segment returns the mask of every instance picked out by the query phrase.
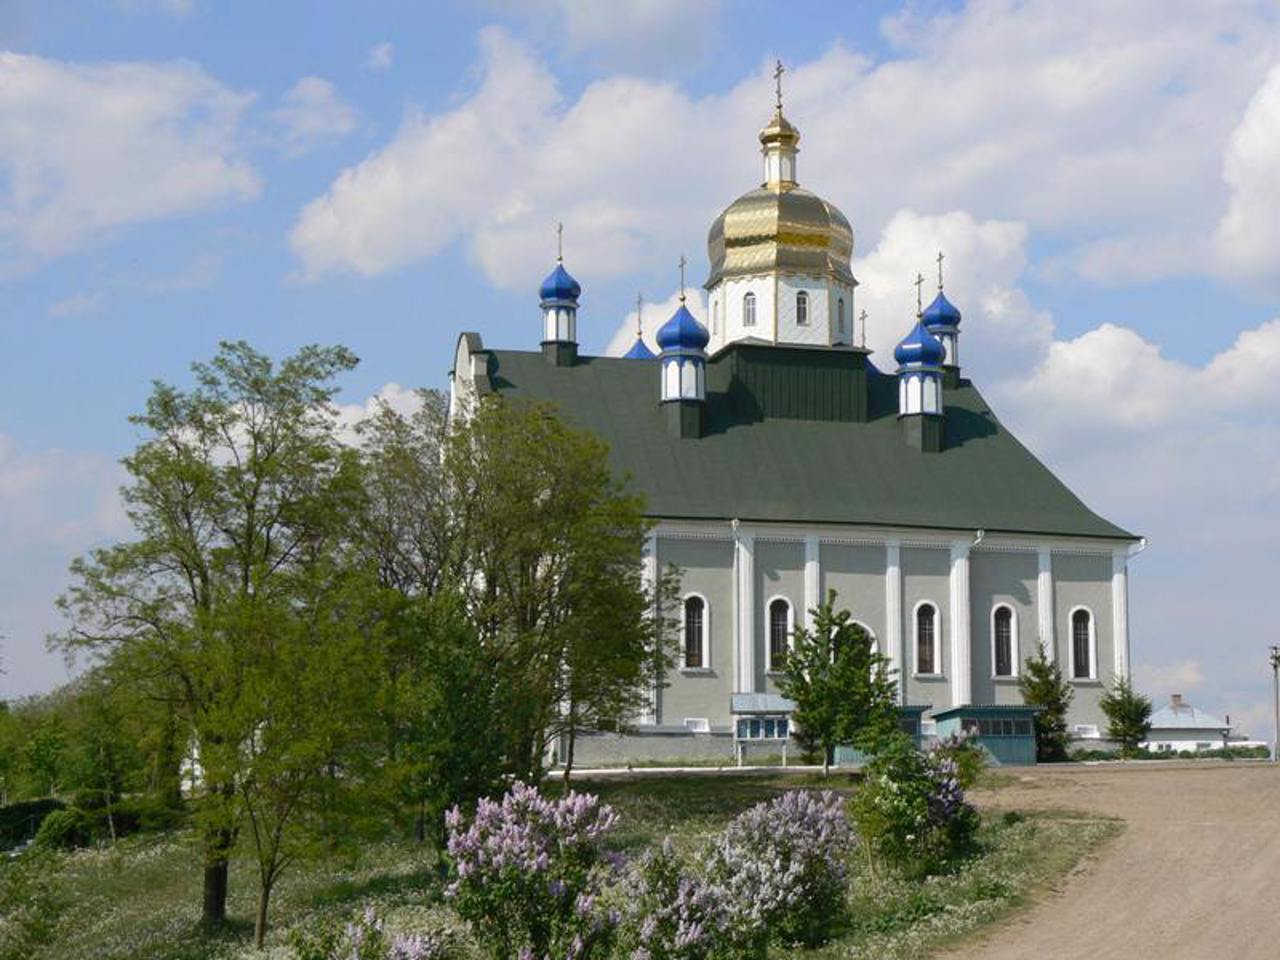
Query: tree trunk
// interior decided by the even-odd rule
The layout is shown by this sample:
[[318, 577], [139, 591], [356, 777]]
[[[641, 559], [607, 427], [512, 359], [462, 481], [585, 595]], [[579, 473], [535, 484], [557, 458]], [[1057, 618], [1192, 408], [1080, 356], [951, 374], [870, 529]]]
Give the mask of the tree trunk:
[[263, 880], [258, 897], [255, 921], [254, 946], [259, 950], [263, 949], [267, 924], [268, 911], [272, 882]]
[[208, 927], [216, 927], [225, 924], [229, 873], [229, 863], [225, 852], [218, 859], [207, 861], [204, 868], [202, 923]]
[[833, 750], [833, 748], [824, 746], [823, 751], [823, 767], [822, 774], [824, 778], [828, 777]]
[[563, 790], [566, 795], [571, 790], [571, 774], [574, 761], [574, 757], [576, 741], [576, 724], [571, 722], [567, 735], [567, 747], [563, 778]]

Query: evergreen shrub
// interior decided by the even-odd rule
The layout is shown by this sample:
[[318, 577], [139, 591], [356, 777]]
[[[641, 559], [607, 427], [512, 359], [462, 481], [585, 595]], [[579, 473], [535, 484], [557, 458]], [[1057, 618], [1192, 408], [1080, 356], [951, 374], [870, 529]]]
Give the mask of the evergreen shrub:
[[32, 838], [47, 815], [52, 811], [65, 809], [66, 804], [59, 799], [46, 797], [41, 799], [18, 802], [0, 807], [0, 851], [10, 849]]

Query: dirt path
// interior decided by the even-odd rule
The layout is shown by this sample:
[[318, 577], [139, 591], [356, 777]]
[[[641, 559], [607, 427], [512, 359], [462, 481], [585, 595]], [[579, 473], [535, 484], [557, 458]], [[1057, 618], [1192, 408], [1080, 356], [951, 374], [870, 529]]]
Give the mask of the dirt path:
[[975, 797], [987, 809], [1053, 807], [1086, 810], [1124, 819], [1127, 828], [1101, 855], [1064, 882], [1062, 888], [983, 941], [945, 954], [958, 960], [1111, 960], [1242, 960], [1280, 957], [1280, 768], [1235, 762], [1169, 766], [1152, 764], [1058, 769], [1040, 767], [1021, 775], [1017, 784]]

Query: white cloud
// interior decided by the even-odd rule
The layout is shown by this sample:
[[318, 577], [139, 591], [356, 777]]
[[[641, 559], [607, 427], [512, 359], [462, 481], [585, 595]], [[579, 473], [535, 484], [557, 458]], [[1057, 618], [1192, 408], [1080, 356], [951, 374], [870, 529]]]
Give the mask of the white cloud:
[[283, 95], [280, 106], [273, 112], [273, 119], [282, 129], [288, 145], [295, 151], [303, 150], [319, 142], [344, 137], [356, 128], [358, 117], [356, 110], [342, 99], [331, 82], [317, 76], [308, 76], [299, 80]]
[[44, 636], [64, 626], [52, 603], [66, 581], [70, 559], [127, 531], [127, 522], [117, 491], [124, 471], [109, 459], [95, 454], [25, 449], [11, 437], [0, 433], [0, 632], [4, 637], [5, 676], [0, 676], [0, 697], [35, 692], [68, 678], [60, 660], [44, 652]]
[[[647, 346], [655, 354], [659, 353], [656, 341], [657, 330], [668, 321], [680, 306], [680, 293], [675, 289], [663, 302], [643, 302], [641, 311], [643, 320], [642, 335]], [[633, 309], [627, 312], [611, 337], [604, 351], [605, 356], [620, 356], [626, 353], [635, 342], [637, 327], [637, 311]], [[696, 288], [686, 290], [685, 306], [700, 323], [707, 326], [706, 303], [702, 291]]]
[[353, 445], [358, 442], [357, 426], [364, 420], [372, 416], [385, 406], [405, 417], [417, 410], [420, 404], [416, 389], [405, 387], [395, 382], [388, 382], [362, 402], [337, 405], [337, 414], [340, 431], [344, 441]]
[[260, 180], [239, 151], [240, 121], [252, 98], [226, 88], [195, 65], [187, 62], [74, 64], [14, 53], [0, 53], [0, 244], [43, 257], [67, 253], [108, 228], [188, 214], [256, 196]]
[[81, 315], [99, 312], [102, 308], [104, 300], [102, 293], [89, 294], [81, 292], [57, 301], [50, 305], [47, 312], [50, 317], [61, 318]]
[[1159, 709], [1167, 701], [1167, 697], [1173, 693], [1186, 693], [1200, 687], [1204, 681], [1204, 676], [1200, 661], [1193, 659], [1182, 659], [1176, 661], [1154, 664], [1138, 663], [1134, 669], [1135, 679], [1138, 686], [1148, 691], [1153, 701], [1154, 708]]
[[[1252, 7], [1134, 2], [1120, 12], [1101, 0], [1071, 4], [978, 0], [957, 14], [887, 22], [897, 52], [878, 64], [837, 44], [815, 59], [790, 65], [786, 90], [787, 113], [803, 130], [800, 181], [843, 207], [860, 235], [875, 236], [899, 210], [971, 210], [990, 220], [1015, 220], [1073, 252], [1066, 260], [1094, 276], [1121, 279], [1200, 259], [1210, 269], [1207, 239], [1188, 247], [1176, 238], [1209, 237], [1228, 199], [1219, 170], [1232, 128], [1280, 47], [1280, 25]], [[482, 34], [481, 87], [436, 116], [412, 113], [388, 145], [348, 170], [302, 212], [293, 233], [293, 246], [309, 275], [345, 270], [371, 274], [393, 270], [461, 239], [495, 284], [527, 287], [545, 266], [550, 224], [564, 220], [579, 274], [604, 276], [644, 269], [701, 239], [716, 210], [759, 180], [754, 134], [768, 114], [772, 84], [766, 62], [727, 92], [694, 99], [668, 83], [615, 75], [589, 84], [574, 101], [564, 101], [546, 64], [501, 31]], [[602, 4], [562, 8], [585, 44], [595, 30], [621, 29], [622, 14], [605, 23]]]
[[367, 69], [379, 71], [387, 70], [392, 66], [394, 55], [394, 45], [390, 42], [381, 42], [372, 47], [368, 53], [364, 64]]
[[1217, 229], [1215, 240], [1226, 269], [1241, 273], [1275, 275], [1280, 274], [1280, 184], [1280, 73], [1278, 64], [1250, 102], [1239, 125], [1232, 134], [1225, 155], [1223, 175], [1231, 191], [1229, 206]]
[[567, 47], [571, 53], [589, 57], [598, 66], [635, 73], [665, 74], [700, 65], [723, 32], [719, 26], [724, 6], [722, 0], [630, 0], [626, 3], [602, 3], [597, 0], [495, 0], [491, 6], [519, 15], [526, 29], [550, 45]]
[[1035, 309], [1018, 285], [1028, 263], [1025, 247], [1028, 231], [1025, 224], [1012, 221], [979, 221], [964, 210], [936, 216], [926, 216], [903, 210], [892, 217], [874, 249], [864, 258], [855, 260], [854, 273], [860, 282], [855, 305], [858, 311], [867, 310], [867, 343], [881, 369], [893, 370], [892, 349], [916, 322], [916, 274], [924, 274], [923, 302], [926, 306], [937, 293], [937, 251], [943, 251], [947, 295], [962, 311], [961, 361], [982, 381], [1005, 375], [1008, 370], [1030, 369], [1042, 358], [1052, 338], [1053, 326], [1049, 315]]

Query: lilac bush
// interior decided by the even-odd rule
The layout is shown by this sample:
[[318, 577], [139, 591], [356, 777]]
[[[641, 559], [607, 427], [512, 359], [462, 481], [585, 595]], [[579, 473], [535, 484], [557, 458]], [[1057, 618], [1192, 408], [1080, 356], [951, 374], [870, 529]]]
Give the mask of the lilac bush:
[[542, 796], [536, 788], [518, 783], [499, 801], [482, 798], [469, 824], [457, 806], [446, 815], [447, 847], [453, 877], [446, 891], [459, 915], [469, 923], [480, 942], [499, 960], [588, 960], [607, 951], [620, 918], [601, 904], [600, 895], [616, 864], [604, 851], [602, 840], [617, 824], [615, 812], [592, 795], [572, 792], [557, 801]]
[[865, 778], [850, 806], [860, 837], [879, 855], [909, 875], [922, 875], [942, 871], [954, 860], [972, 850], [980, 821], [976, 810], [967, 801], [956, 762], [943, 752], [921, 753], [908, 741], [895, 741], [868, 765]]
[[770, 938], [789, 943], [817, 944], [826, 939], [844, 911], [848, 879], [846, 859], [852, 838], [841, 800], [835, 793], [794, 791], [745, 811], [728, 825], [704, 858], [707, 882], [721, 895], [729, 915], [730, 936], [741, 953], [762, 955]]
[[710, 885], [699, 873], [689, 871], [676, 855], [668, 838], [660, 849], [648, 851], [634, 867], [626, 887], [628, 905], [622, 938], [628, 960], [706, 960], [729, 953], [730, 944], [730, 914], [723, 889]]
[[372, 907], [367, 907], [357, 918], [343, 925], [322, 925], [319, 930], [305, 932], [293, 938], [292, 946], [297, 960], [444, 960], [449, 951], [443, 938], [437, 935], [417, 934], [387, 934], [383, 921]]

